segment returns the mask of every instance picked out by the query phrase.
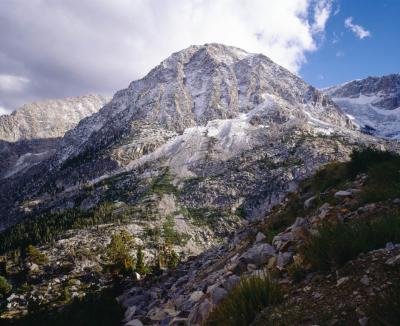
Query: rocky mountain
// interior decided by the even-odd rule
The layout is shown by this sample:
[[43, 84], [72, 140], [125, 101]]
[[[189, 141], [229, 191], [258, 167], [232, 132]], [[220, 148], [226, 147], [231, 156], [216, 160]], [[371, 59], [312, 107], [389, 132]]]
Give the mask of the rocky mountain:
[[0, 153], [1, 157], [0, 172], [0, 177], [6, 178], [29, 169], [32, 165], [37, 164], [53, 155], [56, 147], [59, 141], [67, 131], [75, 127], [80, 120], [95, 113], [110, 100], [105, 97], [97, 95], [89, 95], [72, 98], [42, 101], [27, 104], [8, 115], [0, 115]]
[[[67, 134], [63, 141], [63, 145], [57, 153], [58, 164], [75, 157], [110, 148], [112, 157], [123, 165], [128, 161], [136, 159], [141, 152], [149, 150], [132, 144], [139, 143], [156, 129], [160, 133], [150, 146], [150, 151], [162, 144], [173, 135], [179, 134], [192, 127], [203, 126], [213, 120], [227, 120], [245, 115], [249, 118], [263, 114], [265, 122], [277, 120], [282, 123], [297, 119], [316, 124], [332, 124], [336, 126], [347, 127], [351, 125], [349, 121], [329, 99], [285, 69], [275, 64], [264, 55], [247, 53], [243, 50], [216, 44], [201, 46], [193, 46], [174, 54], [155, 68], [143, 79], [132, 82], [128, 88], [117, 93], [109, 104], [98, 113]], [[123, 149], [126, 157], [121, 158], [117, 155], [123, 151], [117, 149]]]
[[[65, 204], [65, 193], [76, 195], [83, 190], [82, 185], [98, 185], [100, 181], [125, 173], [131, 176], [133, 184], [145, 184], [166, 169], [172, 176], [173, 184], [181, 188], [188, 178], [198, 180], [182, 199], [195, 208], [205, 207], [230, 211], [242, 207], [248, 216], [257, 216], [265, 212], [281, 199], [284, 194], [295, 186], [296, 182], [326, 161], [345, 158], [351, 149], [342, 143], [372, 142], [376, 140], [358, 134], [350, 120], [329, 98], [262, 54], [251, 54], [239, 49], [217, 44], [201, 46], [192, 46], [169, 57], [142, 79], [132, 82], [129, 87], [116, 93], [112, 100], [98, 112], [80, 122], [77, 127], [66, 133], [53, 157], [30, 171], [29, 177], [34, 183], [26, 183], [26, 177], [22, 180], [12, 179], [13, 189], [4, 200], [4, 205], [13, 205], [7, 209], [7, 220], [13, 221], [23, 217], [26, 210], [19, 203], [29, 201], [40, 204], [41, 209], [59, 209], [60, 201], [69, 207], [76, 207], [75, 198]], [[134, 203], [140, 203], [141, 197], [136, 186], [130, 199]], [[89, 207], [102, 200], [100, 192], [96, 192], [96, 198]], [[192, 197], [198, 193], [208, 194], [197, 198]], [[54, 193], [51, 201], [47, 200], [49, 193]], [[260, 186], [261, 194], [253, 191]]]
[[379, 77], [369, 77], [365, 79], [351, 81], [347, 83], [322, 90], [324, 93], [330, 96], [335, 103], [357, 124], [365, 131], [374, 135], [387, 138], [396, 139], [400, 139], [400, 73]]
[[[116, 274], [141, 276], [175, 268], [180, 260], [184, 261], [228, 241], [232, 233], [264, 218], [308, 177], [325, 164], [334, 161], [347, 161], [354, 148], [369, 146], [396, 151], [400, 144], [361, 133], [348, 117], [329, 97], [261, 54], [252, 54], [236, 48], [218, 44], [207, 44], [200, 46], [193, 46], [173, 54], [141, 79], [133, 82], [125, 89], [120, 91], [96, 113], [80, 121], [76, 127], [68, 131], [57, 145], [54, 154], [20, 174], [9, 176], [0, 185], [0, 253], [5, 254], [6, 268], [13, 275], [23, 275], [16, 288], [25, 282], [33, 286], [23, 296], [9, 302], [6, 316], [25, 314], [29, 305], [59, 307], [69, 303], [72, 297], [82, 298], [89, 291], [98, 291], [110, 285]], [[145, 320], [150, 312], [140, 309], [135, 313]], [[213, 251], [217, 258], [225, 252]], [[181, 310], [184, 316], [192, 306]], [[204, 261], [196, 260], [198, 264], [206, 266]], [[40, 249], [33, 249], [27, 245], [35, 245]], [[130, 325], [141, 325], [129, 320]], [[200, 299], [199, 293], [192, 295]]]

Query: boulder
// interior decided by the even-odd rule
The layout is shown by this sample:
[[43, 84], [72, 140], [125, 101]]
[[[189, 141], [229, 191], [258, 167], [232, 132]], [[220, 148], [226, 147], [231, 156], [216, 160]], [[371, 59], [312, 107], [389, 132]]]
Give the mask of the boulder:
[[360, 280], [361, 283], [366, 286], [369, 286], [370, 282], [370, 280], [368, 276], [366, 275], [364, 275]]
[[277, 258], [274, 256], [275, 257], [271, 257], [268, 262], [267, 267], [269, 269], [271, 269], [275, 267], [277, 262]]
[[230, 275], [225, 281], [222, 286], [228, 291], [230, 290], [240, 282], [240, 277], [236, 275]]
[[282, 269], [287, 265], [293, 261], [293, 253], [287, 252], [283, 252], [285, 253], [280, 252], [277, 258], [277, 262], [276, 265], [278, 269]]
[[133, 275], [133, 279], [137, 281], [139, 281], [141, 278], [140, 274], [136, 272], [134, 272]]
[[135, 319], [130, 321], [126, 323], [125, 322], [125, 326], [143, 326], [143, 324], [139, 319]]
[[220, 287], [215, 287], [211, 292], [211, 300], [213, 304], [218, 304], [228, 293], [224, 288]]
[[352, 196], [352, 192], [351, 191], [347, 191], [341, 190], [342, 191], [338, 191], [333, 195], [337, 198], [349, 197]]
[[198, 305], [191, 313], [188, 318], [189, 320], [188, 324], [191, 325], [201, 324], [207, 317], [213, 307], [212, 303], [207, 299], [206, 299]]
[[400, 265], [400, 255], [398, 255], [388, 259], [385, 263], [386, 265], [391, 266], [396, 266]]
[[338, 287], [343, 284], [349, 280], [349, 277], [343, 277], [339, 279], [338, 278], [336, 286]]
[[191, 301], [195, 302], [199, 301], [204, 294], [204, 292], [202, 291], [195, 291], [191, 293], [190, 298]]
[[258, 244], [252, 247], [246, 252], [241, 256], [241, 260], [248, 264], [254, 264], [258, 266], [267, 263], [270, 257], [275, 256], [275, 250], [271, 245], [264, 243], [262, 244]]
[[39, 270], [39, 266], [37, 264], [33, 263], [29, 265], [29, 268], [30, 272], [38, 272]]
[[258, 243], [263, 241], [267, 238], [266, 237], [263, 233], [259, 232], [258, 231], [256, 238], [255, 243]]
[[122, 320], [126, 322], [128, 321], [133, 317], [136, 311], [136, 306], [132, 306], [130, 307], [126, 310], [124, 316], [124, 320]]
[[331, 205], [328, 203], [324, 203], [323, 205], [319, 207], [317, 211], [317, 215], [318, 219], [323, 220], [328, 214], [331, 208]]
[[305, 209], [309, 209], [313, 207], [317, 198], [317, 196], [313, 196], [304, 201], [304, 207]]

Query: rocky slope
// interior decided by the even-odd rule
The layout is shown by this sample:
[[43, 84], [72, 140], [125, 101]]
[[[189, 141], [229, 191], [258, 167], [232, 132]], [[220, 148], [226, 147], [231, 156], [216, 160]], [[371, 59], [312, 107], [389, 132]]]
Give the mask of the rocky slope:
[[[71, 287], [70, 278], [79, 280], [79, 286], [74, 285], [73, 291], [77, 297], [92, 288], [98, 289], [111, 282], [112, 276], [107, 269], [107, 251], [114, 235], [124, 230], [134, 237], [135, 245], [128, 250], [132, 256], [144, 253], [145, 266], [163, 270], [179, 255], [182, 260], [225, 242], [231, 233], [252, 221], [264, 217], [305, 179], [327, 162], [347, 160], [353, 149], [362, 146], [372, 146], [384, 149], [397, 149], [398, 144], [360, 133], [347, 116], [326, 96], [265, 56], [218, 44], [192, 46], [169, 57], [142, 79], [132, 82], [127, 89], [117, 92], [109, 103], [66, 133], [53, 156], [27, 170], [24, 176], [16, 175], [0, 184], [0, 244], [1, 252], [15, 260], [9, 267], [14, 274], [27, 273], [29, 282], [33, 273], [35, 281], [29, 295], [34, 302], [55, 307], [66, 304], [61, 292]], [[30, 244], [36, 245], [49, 259], [43, 266], [26, 266], [25, 257], [12, 254]], [[30, 301], [25, 297], [10, 304], [8, 314], [26, 312]], [[200, 257], [193, 269], [209, 266]], [[218, 258], [224, 251], [217, 249], [211, 252]], [[140, 316], [148, 315], [148, 311], [141, 311]]]
[[356, 80], [340, 85], [329, 88], [323, 90], [324, 93], [332, 97], [332, 100], [345, 112], [349, 115], [349, 117], [365, 131], [377, 136], [382, 137], [396, 139], [400, 138], [400, 77], [399, 73], [380, 77], [370, 77], [360, 80]]
[[59, 141], [67, 131], [75, 127], [80, 120], [96, 112], [107, 103], [109, 99], [105, 97], [97, 95], [80, 96], [80, 97], [55, 100], [49, 100], [27, 104], [8, 115], [0, 115], [0, 153], [1, 157], [0, 172], [0, 177], [6, 178], [29, 169], [32, 165], [37, 164], [53, 155]]
[[[399, 208], [400, 200], [396, 186], [384, 195], [376, 188], [384, 186], [384, 182], [374, 179], [373, 174], [358, 173], [353, 179], [347, 175], [345, 164], [327, 165], [315, 176], [307, 181], [270, 214], [241, 228], [225, 244], [218, 246], [158, 277], [153, 277], [138, 283], [118, 298], [127, 309], [125, 315], [125, 325], [229, 325], [242, 324], [236, 320], [229, 321], [230, 316], [219, 317], [219, 323], [208, 320], [209, 314], [233, 294], [232, 290], [243, 278], [262, 277], [267, 273], [274, 276], [276, 282], [281, 286], [284, 296], [280, 303], [261, 311], [253, 301], [251, 306], [254, 310], [254, 325], [375, 325], [385, 315], [379, 313], [376, 303], [384, 298], [399, 285], [400, 245], [390, 242], [400, 240]], [[303, 249], [321, 234], [329, 235], [336, 226], [339, 237], [318, 242], [317, 252], [322, 251], [325, 258], [318, 263], [329, 264], [328, 268], [314, 264], [313, 257]], [[242, 309], [251, 298], [240, 296], [233, 299], [237, 309]], [[394, 224], [389, 226], [393, 232], [382, 229], [380, 224], [393, 217]], [[347, 238], [345, 227], [355, 225], [358, 232]], [[366, 161], [367, 155], [359, 159], [370, 168], [375, 162]], [[368, 242], [360, 245], [359, 235], [367, 236]], [[372, 229], [365, 229], [372, 222]], [[363, 235], [368, 230], [373, 233]], [[379, 164], [384, 164], [385, 157]]]

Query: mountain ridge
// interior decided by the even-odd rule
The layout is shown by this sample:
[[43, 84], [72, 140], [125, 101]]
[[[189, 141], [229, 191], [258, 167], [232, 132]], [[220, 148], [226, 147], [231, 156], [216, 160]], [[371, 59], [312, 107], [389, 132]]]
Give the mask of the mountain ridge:
[[352, 81], [328, 88], [322, 90], [325, 94], [329, 95], [336, 104], [345, 112], [365, 131], [377, 136], [392, 139], [400, 139], [400, 130], [399, 126], [400, 118], [400, 74], [396, 73], [379, 77], [369, 77]]
[[75, 127], [80, 120], [94, 113], [110, 99], [104, 96], [91, 94], [83, 96], [38, 101], [26, 104], [9, 114], [0, 116], [0, 140], [11, 142], [22, 140], [45, 138], [58, 138], [64, 136], [65, 132]]

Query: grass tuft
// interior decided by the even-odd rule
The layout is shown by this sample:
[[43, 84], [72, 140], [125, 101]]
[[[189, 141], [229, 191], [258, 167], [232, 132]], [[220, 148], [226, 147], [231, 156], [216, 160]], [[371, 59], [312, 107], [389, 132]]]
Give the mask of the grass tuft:
[[343, 224], [326, 224], [320, 227], [317, 234], [310, 237], [302, 247], [301, 252], [307, 261], [316, 269], [325, 271], [342, 266], [348, 261], [355, 258], [361, 253], [384, 247], [387, 242], [400, 242], [400, 215], [393, 215], [395, 216], [383, 217], [376, 219], [365, 219]]
[[224, 299], [213, 309], [206, 322], [205, 325], [226, 326], [242, 326], [249, 325], [262, 310], [267, 307], [278, 303], [283, 300], [283, 295], [279, 285], [272, 280], [267, 274], [260, 276], [253, 276], [249, 278], [242, 278], [238, 285], [232, 289]]

